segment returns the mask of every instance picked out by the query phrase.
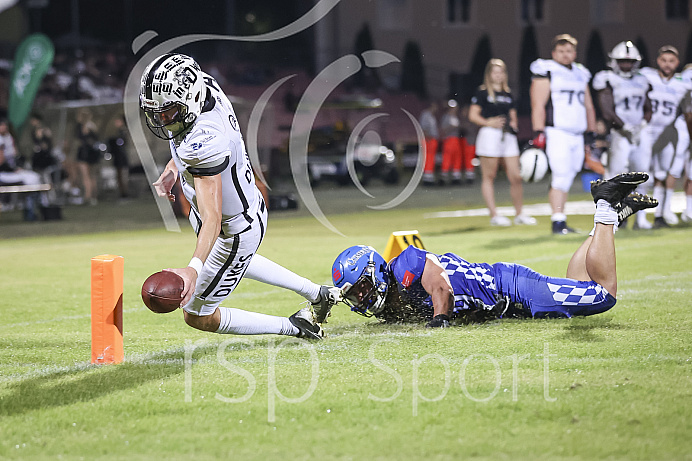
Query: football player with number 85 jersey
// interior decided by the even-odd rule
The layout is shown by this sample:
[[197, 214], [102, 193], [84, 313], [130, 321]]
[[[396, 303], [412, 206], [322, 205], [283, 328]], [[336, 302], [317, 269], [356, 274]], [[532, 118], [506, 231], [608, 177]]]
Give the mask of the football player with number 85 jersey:
[[273, 316], [220, 306], [221, 301], [230, 295], [244, 276], [297, 292], [322, 311], [327, 311], [337, 300], [338, 290], [316, 284], [256, 254], [266, 230], [267, 210], [263, 199], [255, 183], [254, 175], [233, 107], [214, 79], [201, 71], [199, 65], [189, 56], [171, 53], [156, 58], [145, 70], [142, 76], [140, 92], [140, 108], [144, 113], [147, 125], [156, 136], [169, 141], [172, 157], [154, 185], [157, 194], [172, 201], [176, 199], [171, 191], [176, 181], [180, 180], [183, 192], [191, 206], [189, 219], [197, 235], [197, 243], [190, 264], [184, 268], [168, 269], [180, 276], [184, 282], [182, 306], [186, 323], [196, 329], [224, 334], [280, 334], [320, 340], [323, 332], [315, 320], [312, 307], [306, 307], [288, 318]]
[[[684, 153], [675, 151], [679, 135], [675, 123], [680, 113], [680, 103], [692, 88], [689, 82], [675, 72], [680, 63], [678, 50], [672, 46], [663, 46], [658, 50], [656, 63], [658, 68], [645, 68], [640, 72], [647, 77], [651, 86], [650, 96], [653, 114], [650, 122], [641, 134], [642, 154], [634, 168], [651, 168], [654, 181], [653, 197], [662, 204], [655, 212], [654, 227], [667, 227], [671, 224], [677, 224], [678, 218], [672, 213], [671, 204], [676, 178], [681, 176], [682, 170], [674, 171], [670, 168], [676, 164], [675, 157]], [[637, 217], [637, 223], [640, 228], [651, 228], [651, 224], [642, 215]], [[649, 186], [648, 182], [639, 187], [640, 193], [647, 193]]]

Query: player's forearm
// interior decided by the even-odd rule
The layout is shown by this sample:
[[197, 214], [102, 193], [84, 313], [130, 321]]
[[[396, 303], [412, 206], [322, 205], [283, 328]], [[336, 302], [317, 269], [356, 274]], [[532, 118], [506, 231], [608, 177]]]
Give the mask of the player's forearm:
[[440, 288], [433, 292], [432, 297], [434, 313], [434, 317], [441, 314], [445, 315], [449, 315], [454, 304], [454, 297], [452, 289]]
[[533, 131], [545, 131], [545, 126], [546, 114], [544, 106], [540, 106], [532, 108], [531, 121], [532, 119], [532, 127]]
[[178, 173], [178, 169], [173, 159], [171, 159], [167, 164], [164, 170], [164, 174], [167, 171], [172, 171], [176, 177]]
[[220, 215], [218, 221], [204, 220], [199, 232], [196, 247], [192, 258], [198, 258], [203, 262], [205, 262], [211, 251], [215, 242], [219, 235], [221, 230], [221, 221]]

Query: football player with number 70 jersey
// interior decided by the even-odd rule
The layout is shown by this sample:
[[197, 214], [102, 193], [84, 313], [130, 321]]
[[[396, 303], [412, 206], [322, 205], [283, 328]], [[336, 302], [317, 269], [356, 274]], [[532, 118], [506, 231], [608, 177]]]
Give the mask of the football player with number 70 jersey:
[[599, 71], [594, 77], [592, 83], [593, 88], [598, 91], [598, 100], [605, 120], [611, 128], [611, 147], [606, 172], [606, 178], [628, 171], [629, 160], [640, 155], [640, 131], [651, 118], [651, 103], [648, 97], [648, 93], [651, 89], [648, 79], [638, 71], [641, 60], [641, 56], [638, 50], [631, 41], [624, 41], [617, 44], [609, 54], [611, 70]]
[[[641, 134], [641, 154], [633, 168], [645, 171], [652, 171], [654, 180], [653, 197], [662, 204], [655, 212], [654, 227], [666, 227], [677, 222], [677, 217], [672, 213], [671, 204], [675, 183], [675, 178], [670, 169], [674, 163], [678, 134], [674, 123], [679, 115], [679, 106], [686, 94], [692, 90], [692, 85], [675, 72], [679, 64], [679, 52], [674, 46], [663, 46], [657, 51], [657, 68], [644, 68], [640, 71], [648, 80], [651, 86], [649, 96], [652, 106], [652, 119]], [[642, 215], [637, 217], [637, 227], [642, 228], [651, 228], [651, 224]], [[638, 191], [645, 194], [648, 190], [649, 183], [641, 185]]]
[[338, 290], [316, 284], [255, 253], [266, 231], [267, 209], [255, 182], [254, 175], [233, 107], [214, 79], [201, 71], [199, 65], [190, 56], [170, 53], [156, 58], [145, 70], [142, 76], [140, 92], [140, 108], [144, 113], [147, 125], [156, 136], [169, 141], [172, 157], [154, 185], [157, 194], [172, 201], [176, 199], [171, 191], [178, 177], [191, 208], [189, 219], [197, 235], [197, 243], [190, 264], [186, 268], [167, 269], [181, 276], [184, 282], [182, 306], [186, 323], [196, 329], [224, 334], [279, 334], [311, 339], [322, 339], [322, 330], [316, 321], [312, 307], [306, 307], [288, 318], [268, 315], [220, 306], [221, 301], [230, 295], [244, 276], [249, 278], [297, 292], [322, 311], [327, 311], [337, 300]]
[[536, 147], [545, 148], [551, 171], [551, 181], [549, 195], [551, 209], [552, 233], [557, 234], [566, 234], [575, 231], [566, 224], [565, 206], [570, 188], [576, 176], [582, 169], [585, 157], [585, 144], [590, 146], [595, 140], [596, 119], [595, 112], [588, 86], [591, 76], [589, 70], [575, 61], [577, 54], [577, 39], [567, 34], [561, 34], [553, 39], [552, 60], [539, 59], [531, 63], [532, 82], [530, 92], [532, 113], [531, 118], [535, 137], [533, 143]]

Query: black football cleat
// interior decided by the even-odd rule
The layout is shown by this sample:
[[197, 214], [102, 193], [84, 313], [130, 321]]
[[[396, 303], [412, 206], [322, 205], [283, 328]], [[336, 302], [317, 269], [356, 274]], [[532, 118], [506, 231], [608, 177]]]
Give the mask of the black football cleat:
[[648, 196], [637, 193], [631, 193], [620, 202], [612, 206], [617, 213], [620, 227], [628, 217], [639, 211], [651, 208], [658, 206], [658, 201]]
[[578, 232], [574, 229], [567, 226], [566, 221], [552, 221], [552, 233], [556, 235], [565, 235]]
[[323, 339], [323, 331], [319, 325], [314, 322], [314, 315], [310, 307], [305, 307], [289, 317], [289, 321], [299, 330], [297, 337], [312, 340], [319, 340]]
[[326, 319], [330, 315], [332, 307], [336, 304], [341, 301], [341, 290], [336, 287], [332, 287], [324, 285], [320, 287], [320, 296], [319, 300], [312, 304], [315, 314], [315, 323], [326, 323]]
[[660, 217], [655, 217], [653, 225], [653, 229], [669, 228], [671, 227], [665, 220], [662, 216]]
[[601, 199], [605, 200], [613, 206], [622, 201], [634, 191], [637, 186], [647, 181], [649, 177], [648, 173], [640, 172], [631, 172], [617, 175], [610, 179], [606, 180], [601, 179], [591, 182], [591, 193], [595, 204]]

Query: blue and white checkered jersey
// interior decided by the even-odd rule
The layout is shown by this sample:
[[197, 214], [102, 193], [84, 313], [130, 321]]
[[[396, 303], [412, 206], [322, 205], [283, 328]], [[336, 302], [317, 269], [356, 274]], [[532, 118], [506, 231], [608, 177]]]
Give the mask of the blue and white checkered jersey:
[[[592, 315], [606, 311], [615, 305], [616, 299], [600, 285], [592, 281], [579, 281], [571, 279], [545, 276], [522, 265], [510, 263], [470, 263], [452, 252], [441, 255], [436, 255], [449, 277], [454, 293], [455, 301], [454, 314], [463, 310], [493, 306], [499, 299], [508, 299], [513, 303], [520, 303], [534, 317], [567, 317]], [[388, 264], [396, 280], [399, 289], [408, 299], [412, 307], [432, 316], [432, 299], [422, 286], [421, 279], [425, 265], [427, 251], [410, 246]]]
[[[441, 255], [436, 255], [448, 275], [454, 291], [455, 303], [454, 312], [466, 309], [473, 309], [492, 306], [497, 302], [493, 267], [486, 263], [470, 263], [452, 253]], [[414, 308], [427, 312], [427, 310], [432, 318], [432, 299], [422, 286], [421, 279], [425, 265], [427, 251], [410, 246], [388, 264], [396, 280], [399, 290], [403, 293]]]

